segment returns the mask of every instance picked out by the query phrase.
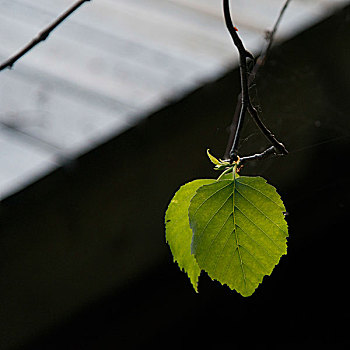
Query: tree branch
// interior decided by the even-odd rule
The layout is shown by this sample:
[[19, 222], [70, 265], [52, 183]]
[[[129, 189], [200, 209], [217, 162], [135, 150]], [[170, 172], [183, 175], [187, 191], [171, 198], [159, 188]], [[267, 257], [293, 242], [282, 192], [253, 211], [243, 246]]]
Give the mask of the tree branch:
[[92, 0], [79, 0], [66, 10], [59, 16], [50, 25], [40, 32], [39, 32], [37, 36], [28, 43], [19, 51], [2, 63], [0, 65], [0, 71], [1, 71], [7, 68], [11, 68], [17, 61], [34, 47], [41, 42], [47, 39], [51, 32], [58, 26], [69, 16], [74, 12], [84, 3]]
[[251, 102], [249, 94], [249, 89], [253, 82], [259, 69], [264, 65], [271, 48], [275, 34], [284, 13], [288, 5], [291, 0], [287, 0], [282, 8], [275, 24], [272, 30], [269, 34], [268, 43], [265, 49], [257, 60], [248, 79], [247, 58], [252, 58], [252, 56], [245, 48], [237, 33], [237, 31], [232, 22], [229, 7], [229, 0], [223, 0], [224, 17], [225, 17], [226, 26], [240, 55], [240, 70], [242, 91], [238, 98], [237, 104], [233, 120], [229, 139], [225, 154], [225, 158], [230, 158], [231, 162], [237, 160], [237, 152], [241, 128], [243, 124], [243, 120], [246, 110], [248, 111], [262, 132], [278, 153], [284, 154], [288, 153], [284, 145], [276, 139], [274, 135], [270, 132], [261, 120], [256, 110]]
[[239, 164], [242, 165], [248, 161], [257, 160], [261, 160], [266, 159], [272, 156], [276, 156], [280, 154], [277, 154], [274, 146], [271, 146], [261, 153], [256, 154], [240, 158], [240, 160]]
[[226, 26], [237, 49], [239, 53], [240, 65], [241, 91], [241, 101], [238, 120], [234, 139], [230, 154], [230, 158], [232, 162], [237, 160], [237, 152], [240, 134], [244, 120], [247, 109], [250, 102], [248, 81], [247, 78], [248, 74], [247, 59], [249, 58], [254, 59], [253, 55], [246, 50], [239, 36], [238, 35], [237, 30], [233, 24], [231, 17], [229, 4], [229, 0], [223, 0], [223, 9]]
[[249, 103], [248, 107], [248, 111], [268, 141], [273, 145], [277, 152], [281, 154], [286, 155], [288, 154], [288, 152], [283, 144], [277, 140], [275, 136], [264, 124], [259, 117], [257, 111], [251, 103]]

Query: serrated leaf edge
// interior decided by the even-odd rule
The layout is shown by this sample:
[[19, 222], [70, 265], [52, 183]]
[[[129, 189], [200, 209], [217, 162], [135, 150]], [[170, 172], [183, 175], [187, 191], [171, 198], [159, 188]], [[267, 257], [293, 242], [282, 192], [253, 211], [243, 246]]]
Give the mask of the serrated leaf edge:
[[[191, 253], [194, 257], [201, 271], [204, 271], [211, 279], [216, 281], [220, 283], [221, 285], [226, 286], [231, 290], [235, 291], [236, 293], [246, 297], [250, 296], [255, 293], [255, 292], [262, 283], [265, 277], [271, 276], [272, 272], [273, 272], [283, 256], [287, 254], [288, 247], [287, 242], [289, 236], [288, 231], [288, 224], [286, 220], [285, 221], [287, 230], [285, 238], [286, 240], [286, 246], [283, 252], [280, 252], [281, 256], [278, 259], [276, 263], [272, 265], [273, 267], [270, 273], [266, 273], [264, 274], [254, 290], [250, 293], [244, 294], [239, 292], [233, 288], [230, 287], [227, 283], [223, 283], [219, 280], [217, 278], [211, 277], [209, 273], [206, 269], [201, 267], [198, 262], [196, 256], [193, 252], [192, 247], [193, 238], [191, 244]], [[263, 195], [268, 198], [274, 203], [281, 209], [285, 211], [286, 209], [281, 197], [276, 188], [272, 184], [268, 183], [266, 179], [260, 176], [253, 177], [262, 180], [266, 184], [272, 187], [272, 188], [278, 197], [281, 203], [279, 204], [274, 201], [263, 193], [257, 189], [251, 186], [250, 187], [255, 190], [259, 192]], [[195, 195], [191, 199], [188, 211], [191, 205], [193, 199], [199, 190], [203, 187], [213, 185], [211, 184], [207, 184], [199, 187], [196, 191]], [[237, 181], [241, 177], [237, 177], [232, 180], [220, 180], [225, 181], [233, 182]], [[193, 228], [191, 226], [191, 221], [190, 223], [190, 227], [193, 232]], [[223, 186], [220, 190], [227, 187], [228, 186]], [[217, 190], [213, 195], [218, 192]], [[266, 234], [265, 231], [262, 232]], [[192, 237], [194, 236], [192, 232]], [[247, 186], [249, 185], [243, 184]], [[237, 226], [236, 224], [233, 225]], [[245, 176], [248, 177], [250, 176]]]

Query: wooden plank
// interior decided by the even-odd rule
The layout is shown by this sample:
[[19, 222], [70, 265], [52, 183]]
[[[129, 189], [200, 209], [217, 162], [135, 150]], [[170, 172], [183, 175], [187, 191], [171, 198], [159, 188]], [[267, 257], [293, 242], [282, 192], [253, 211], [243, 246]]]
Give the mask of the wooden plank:
[[[184, 21], [180, 18], [172, 16], [165, 16], [158, 13], [150, 8], [148, 10], [122, 6], [122, 3], [109, 1], [96, 2], [94, 7], [86, 6], [74, 16], [74, 20], [80, 23], [88, 23], [93, 28], [101, 28], [101, 23], [103, 23], [103, 29], [111, 33], [121, 33], [130, 40], [156, 46], [171, 55], [172, 53], [184, 55], [197, 59], [197, 62], [215, 60], [218, 50], [228, 50], [227, 46], [217, 36], [213, 36], [210, 30], [202, 31], [194, 24]], [[45, 6], [43, 0], [35, 2], [35, 6]], [[210, 40], [211, 35], [214, 39], [216, 40]]]
[[[100, 37], [89, 27], [78, 25], [68, 25], [67, 31], [63, 33], [55, 33], [49, 41], [36, 48], [32, 53], [24, 58], [22, 62], [36, 68], [60, 77], [75, 81], [80, 81], [82, 85], [90, 87], [108, 95], [113, 93], [114, 97], [118, 98], [128, 105], [132, 105], [154, 96], [161, 96], [165, 91], [167, 96], [172, 92], [173, 88], [182, 87], [185, 82], [201, 75], [200, 73], [208, 70], [209, 66], [191, 63], [184, 59], [174, 59], [163, 53], [146, 50], [135, 45], [125, 45], [125, 41], [121, 42], [113, 36], [107, 36], [102, 32]], [[18, 15], [21, 11], [12, 4], [14, 14], [4, 14], [0, 26], [2, 27], [0, 33], [6, 33], [5, 28], [9, 27], [15, 14], [17, 22], [13, 27], [17, 34], [17, 42], [26, 42], [24, 35], [30, 32], [34, 35], [38, 29], [27, 26], [26, 17]], [[2, 41], [5, 47], [11, 46], [11, 50], [7, 50], [5, 55], [14, 50], [13, 38], [9, 39], [3, 34]], [[32, 19], [38, 17], [29, 12], [28, 18]], [[79, 51], [76, 50], [76, 41], [79, 41]], [[55, 65], [51, 65], [51, 61], [55, 61]], [[19, 41], [18, 37], [23, 37]]]
[[[260, 32], [271, 28], [276, 19], [280, 9], [286, 0], [235, 0], [231, 2], [231, 10], [237, 26], [253, 28]], [[337, 8], [343, 6], [350, 2], [347, 0], [293, 0], [290, 4], [284, 18], [288, 17], [298, 21], [298, 16], [306, 17], [310, 22], [306, 20], [303, 21], [304, 26], [313, 23], [314, 20], [318, 20], [320, 15], [327, 16]], [[222, 18], [222, 1], [203, 0], [199, 1], [195, 0], [167, 0], [184, 7], [189, 7], [197, 11]]]
[[[72, 17], [55, 31], [50, 40], [55, 40], [56, 35], [73, 40], [78, 41], [81, 43], [96, 46], [100, 49], [112, 52], [116, 55], [124, 56], [129, 55], [129, 60], [139, 62], [143, 62], [144, 50], [149, 56], [152, 52], [154, 56], [161, 55], [165, 57], [169, 56], [168, 52], [162, 52], [152, 47], [152, 44], [142, 40], [133, 41], [128, 38], [124, 33], [117, 30], [109, 31], [102, 27], [100, 21], [99, 26], [91, 26], [90, 22], [77, 21], [76, 17]], [[9, 5], [5, 7], [6, 11], [3, 11], [4, 17], [7, 17], [10, 21], [14, 20], [31, 25], [36, 29], [27, 29], [33, 33], [22, 33], [28, 36], [28, 40], [40, 30], [44, 25], [49, 23], [52, 18], [56, 17], [58, 12], [49, 7], [45, 7], [42, 2], [23, 1], [11, 1]], [[183, 65], [189, 65], [191, 61], [185, 57], [175, 57]], [[14, 44], [11, 42], [14, 50], [20, 46], [21, 42]], [[146, 67], [149, 62], [142, 63]], [[94, 7], [94, 11], [99, 11], [99, 9]], [[12, 39], [17, 39], [15, 34]], [[197, 66], [201, 63], [197, 62]], [[194, 64], [191, 68], [195, 68]], [[136, 53], [140, 54], [140, 56], [135, 54]]]
[[[165, 1], [155, 0], [151, 1], [141, 0], [131, 2], [124, 0], [114, 1], [102, 0], [92, 7], [87, 6], [72, 19], [88, 24], [94, 28], [99, 28], [103, 16], [104, 29], [112, 33], [118, 32], [134, 42], [145, 42], [150, 46], [155, 46], [170, 55], [175, 54], [191, 58], [198, 64], [209, 62], [208, 52], [199, 52], [198, 47], [209, 49], [216, 60], [216, 65], [236, 61], [228, 35], [223, 34], [225, 30], [221, 19], [221, 2], [201, 1], [199, 6], [197, 0], [191, 0], [187, 3], [197, 4], [197, 8], [208, 7], [215, 10], [217, 16], [216, 25], [209, 21], [206, 26], [200, 25], [200, 34], [192, 29], [205, 22], [197, 20], [198, 14], [194, 15], [193, 7], [185, 6], [181, 0]], [[256, 50], [257, 29], [260, 40], [265, 29], [271, 28], [283, 3], [283, 0], [264, 0], [260, 1], [252, 0], [232, 2], [232, 8], [237, 22], [240, 27], [240, 32], [245, 41], [252, 51]], [[286, 16], [294, 19], [289, 24], [296, 22], [291, 26], [292, 30], [300, 30], [316, 16], [320, 15], [325, 3], [329, 5], [330, 1], [300, 1], [294, 0]], [[172, 15], [170, 4], [181, 5], [182, 10]], [[35, 1], [35, 6], [39, 6], [43, 9], [48, 8], [46, 0]], [[226, 43], [222, 48], [215, 46], [211, 47], [213, 43], [218, 44], [223, 39]], [[184, 8], [191, 9], [192, 16], [184, 15]], [[67, 1], [58, 1], [56, 5], [61, 4], [62, 9]], [[255, 34], [253, 41], [251, 41], [252, 28]], [[24, 4], [30, 0], [22, 0]], [[215, 32], [215, 40], [211, 37]]]
[[[28, 65], [28, 69], [35, 68], [56, 77], [74, 82], [79, 82], [79, 84], [96, 92], [116, 99], [129, 106], [136, 108], [142, 106], [150, 99], [154, 99], [167, 85], [169, 78], [164, 75], [156, 74], [156, 72], [148, 69], [144, 65], [136, 64], [132, 61], [94, 47], [86, 45], [82, 42], [79, 45], [79, 50], [77, 53], [77, 43], [71, 40], [60, 37], [59, 36], [36, 48], [32, 55], [28, 55], [21, 60], [21, 65]], [[22, 23], [17, 23], [15, 27], [19, 38], [23, 32], [25, 33], [32, 28]], [[9, 27], [10, 23], [9, 19], [1, 16], [0, 32], [5, 33], [4, 29]], [[5, 35], [0, 36], [6, 47], [7, 41]], [[1, 54], [4, 58], [6, 53]]]
[[[164, 5], [174, 2], [165, 1], [161, 2], [162, 6], [159, 1], [131, 1], [120, 0], [116, 2], [106, 1], [99, 2], [99, 6], [103, 5], [104, 9], [103, 13], [116, 11], [116, 13], [121, 12], [123, 18], [128, 15], [131, 16], [138, 25], [153, 18], [159, 19], [159, 17], [149, 16], [154, 12], [160, 14], [166, 19], [168, 25], [169, 18], [180, 17], [175, 21], [178, 37], [182, 36], [181, 29], [184, 22], [186, 23], [179, 14], [173, 15], [168, 15], [169, 11], [163, 9], [171, 9]], [[255, 1], [234, 2], [233, 6], [235, 11], [237, 10], [239, 14], [238, 18], [242, 18], [242, 22], [247, 23], [254, 23], [258, 20], [264, 17], [264, 14], [268, 14], [266, 17], [265, 23], [260, 29], [264, 29], [271, 26], [276, 17], [281, 5], [281, 1], [265, 1], [259, 2], [259, 6], [252, 6]], [[217, 22], [220, 28], [220, 34], [216, 40], [217, 41], [223, 38], [227, 41], [227, 54], [226, 59], [232, 62], [233, 58], [232, 47], [227, 34], [220, 35], [225, 31], [221, 17]], [[206, 25], [206, 35], [213, 32], [212, 25]], [[157, 27], [153, 30], [153, 34], [158, 32], [162, 22], [152, 21], [157, 23]], [[220, 13], [221, 9], [219, 3], [215, 3], [216, 13]], [[241, 33], [245, 40], [248, 38], [244, 30], [244, 25]], [[176, 46], [171, 40], [171, 36], [167, 36], [167, 41], [171, 42], [171, 45]], [[45, 4], [45, 1], [35, 2], [36, 6]], [[130, 32], [137, 30], [136, 26], [130, 26]], [[203, 46], [210, 46], [209, 37], [206, 40], [207, 45], [201, 44]], [[300, 12], [298, 11], [295, 17], [300, 19]], [[192, 33], [186, 28], [186, 32], [190, 37]], [[219, 50], [215, 50], [217, 55], [220, 51], [221, 56], [225, 55]], [[147, 44], [151, 44], [152, 40], [147, 40]], [[201, 65], [201, 60], [194, 60]], [[269, 11], [273, 6], [275, 11]], [[253, 8], [255, 16], [251, 14]], [[80, 18], [78, 13], [75, 18]], [[87, 21], [91, 26], [92, 21]], [[127, 22], [131, 23], [131, 17]], [[168, 28], [162, 28], [162, 32]], [[263, 33], [259, 33], [260, 39]], [[116, 26], [114, 32], [118, 31]], [[193, 21], [197, 26], [197, 21]], [[187, 58], [192, 55], [186, 55]], [[265, 8], [265, 12], [261, 10]], [[172, 50], [164, 50], [170, 52]], [[157, 41], [159, 36], [156, 36]], [[249, 5], [244, 6], [245, 3]], [[139, 17], [136, 16], [138, 13]], [[210, 4], [210, 2], [205, 3]]]
[[[71, 156], [93, 147], [103, 131], [119, 132], [132, 125], [135, 121], [130, 112], [113, 104], [104, 108], [87, 99], [83, 91], [79, 99], [79, 91], [71, 95], [72, 88], [62, 82], [60, 88], [57, 81], [51, 80], [38, 72], [26, 75], [20, 70], [4, 72], [0, 81], [0, 101], [2, 108], [1, 121], [7, 125], [13, 125], [13, 128], [32, 136], [49, 144], [57, 149], [56, 155]], [[18, 101], [21, 101], [18, 108]]]

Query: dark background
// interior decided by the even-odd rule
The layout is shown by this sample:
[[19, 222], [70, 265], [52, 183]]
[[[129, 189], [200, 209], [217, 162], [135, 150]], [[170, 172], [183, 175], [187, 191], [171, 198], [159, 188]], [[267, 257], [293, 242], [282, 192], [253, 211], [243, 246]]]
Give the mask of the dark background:
[[[195, 293], [186, 275], [178, 269], [165, 242], [163, 216], [170, 198], [180, 185], [193, 179], [217, 176], [206, 157], [206, 149], [210, 148], [213, 155], [220, 157], [225, 150], [230, 122], [239, 88], [239, 76], [236, 70], [149, 117], [146, 121], [5, 201], [1, 204], [1, 286], [2, 314], [1, 321], [3, 349], [90, 349], [141, 348], [147, 345], [169, 348], [188, 348], [202, 345], [240, 349], [293, 349], [313, 346], [342, 349], [348, 344], [349, 314], [348, 284], [349, 272], [348, 250], [349, 170], [350, 44], [350, 7], [275, 49], [252, 91], [254, 102], [261, 110], [264, 121], [290, 151], [287, 157], [248, 164], [242, 171], [244, 175], [261, 175], [277, 188], [287, 208], [289, 229], [288, 251], [270, 277], [266, 277], [252, 297], [245, 298], [211, 280], [203, 273], [199, 283], [199, 294]], [[245, 155], [263, 150], [268, 145], [247, 116], [241, 142], [240, 154]], [[85, 298], [79, 308], [73, 308], [62, 317], [56, 309], [72, 304], [70, 297], [78, 299], [86, 290], [105, 286], [108, 279], [112, 282], [92, 299]], [[92, 263], [86, 256], [91, 255], [88, 244], [100, 250], [99, 263]], [[64, 237], [66, 243], [58, 254], [52, 237]], [[112, 242], [112, 252], [105, 253], [100, 244]], [[48, 320], [46, 327], [39, 326], [39, 319]], [[21, 280], [20, 269], [27, 278]], [[109, 253], [116, 259], [105, 258]], [[123, 283], [113, 282], [120, 277]]]

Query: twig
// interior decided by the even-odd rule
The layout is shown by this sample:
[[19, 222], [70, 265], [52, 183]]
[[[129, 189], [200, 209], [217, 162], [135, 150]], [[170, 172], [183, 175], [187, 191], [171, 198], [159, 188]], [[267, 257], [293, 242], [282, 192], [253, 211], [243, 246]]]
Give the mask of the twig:
[[[254, 66], [251, 71], [248, 80], [248, 87], [250, 88], [252, 85], [260, 68], [263, 67], [266, 62], [268, 56], [270, 52], [272, 45], [274, 41], [275, 34], [281, 21], [284, 14], [291, 0], [286, 0], [271, 31], [267, 35], [267, 43], [265, 47], [262, 51], [260, 55], [257, 59]], [[230, 127], [230, 133], [224, 157], [227, 158], [229, 157], [229, 153], [232, 147], [241, 108], [241, 94], [239, 94], [237, 101], [236, 109]]]
[[272, 46], [274, 41], [275, 35], [276, 33], [283, 16], [291, 0], [286, 0], [280, 12], [274, 25], [272, 30], [269, 32], [267, 32], [267, 45], [258, 58], [255, 65], [254, 66], [249, 77], [249, 85], [250, 85], [254, 82], [256, 75], [261, 67], [264, 65], [270, 52]]
[[250, 102], [248, 106], [248, 111], [266, 138], [275, 148], [277, 152], [281, 154], [286, 155], [288, 154], [288, 152], [284, 145], [279, 141], [277, 140], [275, 136], [264, 124], [259, 117], [257, 110], [254, 107]]
[[240, 38], [237, 33], [237, 30], [234, 26], [231, 17], [229, 5], [229, 0], [223, 0], [223, 9], [226, 26], [237, 49], [239, 53], [240, 65], [241, 91], [241, 102], [240, 111], [235, 134], [232, 147], [230, 154], [230, 158], [233, 162], [237, 160], [237, 153], [238, 143], [245, 115], [250, 101], [249, 94], [249, 89], [247, 77], [248, 75], [247, 58], [255, 59], [254, 58], [251, 53], [246, 50]]
[[276, 156], [279, 154], [277, 154], [274, 146], [271, 146], [261, 153], [256, 154], [240, 158], [240, 165], [244, 165], [247, 161], [258, 160], [260, 160], [268, 158], [272, 156]]
[[234, 43], [238, 50], [240, 58], [240, 66], [241, 84], [242, 90], [239, 96], [233, 120], [229, 139], [225, 154], [225, 158], [230, 158], [231, 162], [237, 160], [237, 151], [240, 134], [243, 123], [245, 112], [248, 111], [262, 132], [278, 153], [284, 154], [288, 153], [283, 144], [279, 142], [263, 123], [251, 102], [249, 94], [249, 88], [252, 84], [259, 69], [263, 66], [270, 51], [276, 31], [283, 15], [288, 5], [291, 0], [286, 0], [284, 5], [272, 30], [269, 35], [268, 44], [263, 52], [257, 60], [248, 79], [247, 58], [252, 58], [252, 56], [245, 48], [236, 31], [236, 29], [233, 25], [229, 8], [229, 0], [223, 0], [223, 7], [226, 26], [232, 38]]
[[5, 61], [0, 65], [0, 71], [1, 71], [7, 68], [12, 68], [15, 63], [23, 56], [34, 47], [41, 42], [47, 39], [50, 33], [58, 26], [69, 16], [74, 12], [84, 3], [92, 0], [79, 0], [69, 8], [63, 12], [60, 16], [47, 27], [45, 29], [38, 33], [38, 35], [28, 43], [19, 51]]

